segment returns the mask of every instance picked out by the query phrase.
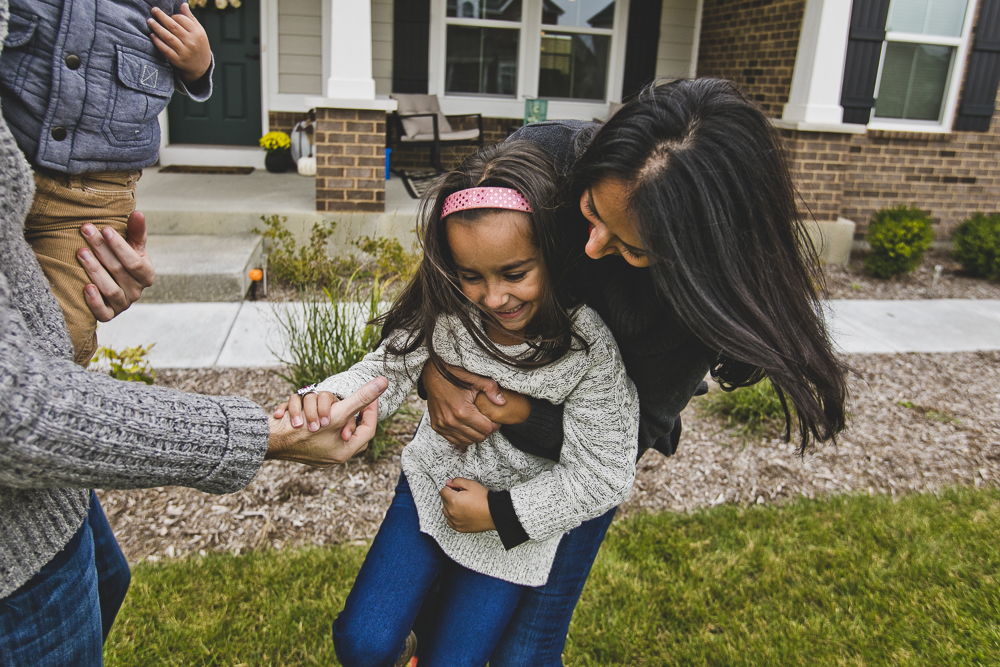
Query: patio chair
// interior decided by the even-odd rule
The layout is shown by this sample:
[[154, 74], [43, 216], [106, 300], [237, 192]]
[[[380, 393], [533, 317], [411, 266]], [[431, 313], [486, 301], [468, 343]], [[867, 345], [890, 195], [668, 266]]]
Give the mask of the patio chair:
[[[402, 94], [391, 94], [391, 98], [397, 101], [398, 109], [392, 113], [393, 124], [396, 128], [397, 146], [430, 146], [431, 150], [430, 162], [437, 172], [442, 172], [441, 153], [442, 144], [449, 146], [460, 145], [483, 145], [483, 126], [482, 115], [478, 113], [446, 116], [442, 113], [436, 95]], [[476, 117], [478, 128], [466, 130], [453, 130], [448, 118], [460, 118], [463, 117]]]

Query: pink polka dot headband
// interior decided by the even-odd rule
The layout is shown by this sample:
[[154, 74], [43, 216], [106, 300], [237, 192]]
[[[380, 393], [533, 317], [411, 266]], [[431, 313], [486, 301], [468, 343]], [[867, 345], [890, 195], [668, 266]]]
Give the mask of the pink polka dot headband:
[[528, 202], [521, 193], [514, 189], [499, 187], [478, 187], [458, 191], [448, 196], [444, 202], [441, 215], [442, 219], [452, 213], [463, 210], [487, 208], [505, 209], [532, 213], [531, 208]]

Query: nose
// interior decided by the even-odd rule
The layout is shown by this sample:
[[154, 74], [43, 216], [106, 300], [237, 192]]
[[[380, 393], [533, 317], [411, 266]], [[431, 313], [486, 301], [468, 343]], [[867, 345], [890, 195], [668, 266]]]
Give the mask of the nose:
[[603, 225], [597, 225], [591, 224], [590, 236], [585, 247], [585, 253], [590, 257], [594, 259], [598, 259], [609, 254], [615, 253], [615, 247], [609, 244], [610, 236]]
[[492, 284], [487, 285], [486, 293], [484, 302], [487, 307], [491, 309], [498, 309], [505, 305], [509, 299], [509, 295], [502, 289], [500, 285]]

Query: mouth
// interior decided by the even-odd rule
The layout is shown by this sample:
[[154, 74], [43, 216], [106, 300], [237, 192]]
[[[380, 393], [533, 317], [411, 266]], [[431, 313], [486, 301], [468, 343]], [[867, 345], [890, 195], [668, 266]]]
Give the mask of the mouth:
[[493, 310], [493, 312], [499, 319], [510, 320], [517, 318], [524, 311], [527, 304], [526, 303], [522, 303], [515, 309], [503, 311], [497, 310]]

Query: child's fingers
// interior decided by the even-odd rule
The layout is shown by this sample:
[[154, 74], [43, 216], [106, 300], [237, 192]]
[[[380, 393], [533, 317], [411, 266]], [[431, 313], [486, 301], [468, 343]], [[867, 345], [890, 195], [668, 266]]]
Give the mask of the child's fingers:
[[[159, 24], [164, 30], [172, 35], [180, 35], [186, 31], [175, 19], [158, 8], [154, 7], [151, 12], [153, 15], [153, 20], [147, 20], [147, 23], [152, 25]], [[161, 33], [161, 37], [165, 36]]]
[[302, 397], [303, 409], [304, 417], [310, 431], [317, 431], [319, 428], [319, 420], [317, 408], [317, 394], [313, 393], [309, 393]]
[[151, 34], [150, 37], [156, 48], [172, 63], [177, 61], [181, 58], [178, 53], [164, 42], [155, 34]]
[[330, 424], [330, 414], [333, 404], [340, 400], [331, 392], [320, 392], [317, 397], [319, 421], [320, 425], [324, 427]]
[[286, 401], [285, 403], [281, 404], [275, 408], [273, 417], [280, 420], [284, 415], [288, 408], [288, 402]]
[[290, 423], [295, 428], [301, 427], [304, 423], [302, 415], [302, 404], [301, 397], [296, 394], [291, 394], [289, 398], [287, 406]]

